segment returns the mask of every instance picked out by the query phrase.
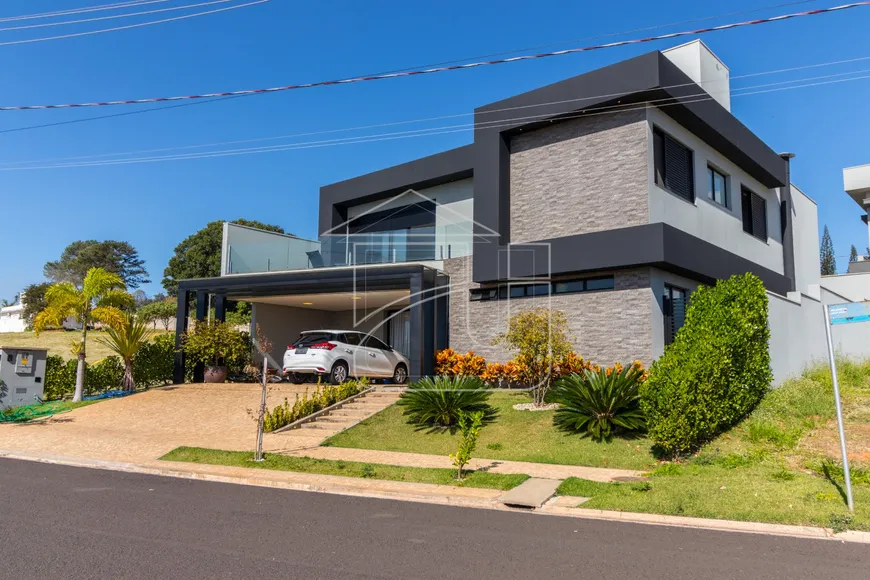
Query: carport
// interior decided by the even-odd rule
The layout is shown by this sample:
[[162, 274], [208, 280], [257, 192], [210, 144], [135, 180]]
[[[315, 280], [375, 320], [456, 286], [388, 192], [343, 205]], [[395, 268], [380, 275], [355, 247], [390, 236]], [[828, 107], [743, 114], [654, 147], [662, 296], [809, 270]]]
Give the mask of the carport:
[[[275, 345], [270, 357], [270, 366], [278, 368], [286, 345], [294, 341], [302, 330], [332, 328], [370, 333], [386, 341], [409, 358], [411, 378], [433, 374], [435, 350], [446, 348], [448, 339], [448, 278], [442, 273], [426, 265], [406, 263], [349, 267], [319, 268], [291, 271], [236, 275], [230, 274], [215, 278], [183, 280], [179, 282], [176, 328], [176, 347], [180, 347], [182, 334], [187, 328], [192, 302], [195, 296], [195, 320], [206, 320], [210, 295], [217, 320], [225, 320], [226, 300], [251, 302], [253, 307], [251, 335], [255, 336], [256, 323]], [[185, 374], [185, 355], [179, 350], [175, 356], [174, 381], [182, 384]], [[203, 369], [198, 364], [194, 371], [194, 382], [203, 381]]]

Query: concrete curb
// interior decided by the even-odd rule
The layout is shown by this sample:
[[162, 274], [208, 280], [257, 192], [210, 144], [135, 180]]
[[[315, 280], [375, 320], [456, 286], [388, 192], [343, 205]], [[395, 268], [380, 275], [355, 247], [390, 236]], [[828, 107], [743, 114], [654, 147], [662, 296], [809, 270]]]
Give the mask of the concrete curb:
[[[36, 454], [0, 449], [0, 458], [4, 458], [78, 467], [108, 470], [222, 483], [250, 485], [262, 487], [426, 503], [517, 512], [498, 503], [499, 491], [426, 484], [422, 484], [287, 472], [274, 472], [252, 473], [255, 469], [182, 463], [173, 468], [168, 466], [175, 463], [157, 461], [146, 465], [44, 454]], [[581, 503], [585, 498], [570, 499], [564, 496], [553, 498], [538, 510], [525, 513], [698, 529], [870, 544], [870, 532], [849, 531], [836, 534], [830, 529], [805, 526], [798, 526], [602, 510], [566, 506]], [[218, 469], [224, 473], [209, 473]]]

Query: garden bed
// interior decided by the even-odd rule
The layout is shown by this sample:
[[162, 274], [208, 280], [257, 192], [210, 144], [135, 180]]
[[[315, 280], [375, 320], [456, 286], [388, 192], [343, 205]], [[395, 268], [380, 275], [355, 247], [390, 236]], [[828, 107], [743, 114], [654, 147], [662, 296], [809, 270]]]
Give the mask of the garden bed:
[[268, 454], [262, 462], [252, 462], [253, 452], [226, 451], [191, 447], [179, 447], [163, 456], [159, 460], [273, 470], [385, 480], [503, 490], [509, 490], [524, 482], [530, 476], [517, 474], [497, 474], [486, 472], [467, 472], [462, 481], [456, 481], [456, 469], [426, 468], [395, 466], [344, 461], [318, 459]]
[[[474, 456], [487, 459], [631, 469], [649, 469], [655, 465], [655, 457], [651, 454], [651, 442], [643, 437], [624, 438], [616, 437], [609, 443], [596, 443], [579, 435], [562, 433], [553, 426], [553, 411], [517, 411], [512, 408], [515, 404], [529, 402], [528, 395], [522, 393], [494, 392], [488, 401], [498, 412], [497, 418], [482, 430]], [[328, 446], [445, 455], [455, 452], [459, 434], [446, 431], [432, 433], [407, 424], [401, 407], [393, 405], [353, 427], [328, 439], [323, 445]]]

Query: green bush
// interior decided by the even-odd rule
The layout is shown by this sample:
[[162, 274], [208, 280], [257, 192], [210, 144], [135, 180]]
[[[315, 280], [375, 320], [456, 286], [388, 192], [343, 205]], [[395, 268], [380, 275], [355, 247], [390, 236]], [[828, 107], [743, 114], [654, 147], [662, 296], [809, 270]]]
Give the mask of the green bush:
[[457, 425], [461, 412], [468, 414], [480, 411], [484, 413], [483, 421], [491, 420], [496, 412], [488, 403], [490, 392], [478, 377], [458, 376], [438, 376], [434, 378], [426, 377], [410, 385], [400, 397], [397, 404], [405, 409], [403, 414], [408, 417], [408, 422], [418, 426], [441, 427], [452, 427]]
[[557, 380], [556, 385], [548, 399], [560, 404], [553, 417], [554, 424], [561, 430], [572, 432], [579, 432], [597, 442], [610, 441], [614, 431], [620, 430], [629, 432], [642, 429], [645, 423], [644, 416], [640, 406], [639, 387], [643, 381], [644, 371], [638, 366], [631, 365], [619, 371], [609, 369], [587, 370], [582, 374], [573, 373]]
[[[133, 371], [137, 385], [144, 387], [168, 384], [172, 382], [173, 366], [175, 351], [173, 335], [162, 335], [143, 346], [134, 358]], [[44, 381], [44, 400], [60, 399], [67, 395], [72, 396], [75, 386], [77, 359], [66, 360], [56, 355], [49, 355], [46, 361], [46, 373]], [[124, 366], [119, 357], [110, 356], [94, 363], [85, 363], [85, 394], [89, 395], [120, 388], [124, 372]]]
[[690, 451], [741, 420], [753, 410], [767, 391], [772, 379], [769, 350], [768, 300], [761, 280], [751, 273], [718, 282], [715, 287], [702, 287], [692, 294], [684, 325], [662, 357], [652, 364], [649, 377], [640, 390], [642, 408], [646, 415], [649, 434], [664, 454], [676, 454]]
[[139, 387], [159, 386], [173, 383], [173, 377], [175, 350], [175, 334], [165, 334], [155, 337], [154, 341], [143, 345], [136, 354], [133, 361], [133, 371], [135, 382]]
[[369, 382], [365, 379], [348, 381], [337, 385], [324, 385], [316, 388], [310, 397], [307, 391], [301, 397], [297, 394], [292, 406], [287, 399], [271, 410], [267, 410], [264, 416], [264, 432], [271, 432], [359, 393], [369, 387]]

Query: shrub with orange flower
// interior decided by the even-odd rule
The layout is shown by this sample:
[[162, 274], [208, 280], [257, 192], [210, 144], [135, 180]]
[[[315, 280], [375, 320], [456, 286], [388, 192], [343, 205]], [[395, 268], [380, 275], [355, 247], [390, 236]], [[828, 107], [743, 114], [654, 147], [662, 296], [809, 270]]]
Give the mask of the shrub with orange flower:
[[449, 348], [436, 352], [435, 369], [436, 375], [453, 376], [471, 376], [480, 377], [486, 370], [486, 362], [483, 357], [470, 351], [463, 355], [456, 352]]

